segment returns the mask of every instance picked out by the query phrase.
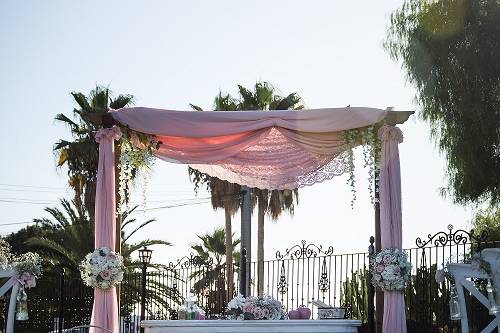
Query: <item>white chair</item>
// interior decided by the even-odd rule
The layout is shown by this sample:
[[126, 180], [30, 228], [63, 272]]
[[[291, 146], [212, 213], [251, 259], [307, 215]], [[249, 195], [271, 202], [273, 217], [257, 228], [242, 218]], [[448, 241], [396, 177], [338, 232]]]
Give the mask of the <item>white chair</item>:
[[0, 297], [7, 293], [12, 288], [10, 299], [8, 311], [7, 322], [7, 326], [6, 333], [14, 333], [14, 325], [16, 305], [16, 301], [17, 295], [19, 288], [19, 282], [13, 278], [15, 274], [14, 270], [10, 269], [0, 269], [0, 278], [11, 278], [0, 287]]
[[[469, 279], [471, 278], [482, 279], [491, 279], [494, 285], [497, 289], [496, 298], [498, 303], [500, 296], [500, 249], [484, 249], [482, 252], [482, 258], [490, 263], [492, 271], [492, 276], [490, 276], [484, 272], [473, 268], [471, 264], [449, 264], [448, 267], [449, 272], [454, 276], [459, 300], [461, 316], [461, 323], [462, 333], [469, 333], [467, 311], [464, 292], [464, 288], [468, 290], [478, 301], [488, 309], [489, 309], [491, 305], [489, 299], [483, 295]], [[497, 313], [495, 317], [480, 333], [490, 333], [496, 328], [500, 329], [500, 313]]]

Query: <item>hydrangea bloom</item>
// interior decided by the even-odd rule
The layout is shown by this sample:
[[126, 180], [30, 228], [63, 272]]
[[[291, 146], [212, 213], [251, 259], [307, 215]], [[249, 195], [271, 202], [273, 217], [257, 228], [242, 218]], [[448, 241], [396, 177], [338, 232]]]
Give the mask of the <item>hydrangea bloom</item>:
[[373, 285], [382, 289], [383, 290], [396, 290], [400, 291], [405, 288], [411, 272], [411, 265], [408, 261], [406, 253], [400, 249], [388, 248], [381, 251], [375, 258], [374, 262], [371, 264], [372, 280]]
[[270, 296], [265, 296], [261, 298], [251, 296], [246, 298], [245, 298], [240, 294], [231, 300], [228, 304], [229, 313], [233, 319], [265, 320], [278, 320], [285, 319], [286, 314], [281, 303]]
[[80, 269], [83, 282], [88, 286], [101, 289], [108, 289], [119, 283], [123, 280], [123, 270], [124, 272], [123, 258], [106, 247], [101, 247], [86, 255], [85, 259], [80, 263]]

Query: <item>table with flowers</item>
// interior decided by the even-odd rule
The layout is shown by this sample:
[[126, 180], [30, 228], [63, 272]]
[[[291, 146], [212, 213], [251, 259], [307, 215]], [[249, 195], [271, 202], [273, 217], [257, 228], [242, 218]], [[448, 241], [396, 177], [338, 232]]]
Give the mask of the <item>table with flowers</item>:
[[235, 320], [151, 320], [143, 321], [141, 325], [145, 329], [145, 333], [230, 333], [268, 333], [348, 333], [353, 333], [358, 332], [358, 327], [362, 325], [360, 320], [346, 320], [341, 319], [337, 320]]
[[[357, 332], [357, 327], [361, 326], [361, 321], [344, 319], [326, 320], [309, 320], [311, 313], [310, 309], [303, 307], [287, 312], [279, 301], [270, 296], [256, 297], [252, 296], [246, 297], [238, 295], [228, 303], [228, 317], [232, 320], [182, 320], [168, 321], [156, 320], [142, 321], [141, 326], [145, 328], [145, 333], [190, 333], [227, 332], [250, 333], [257, 332], [262, 333], [266, 332], [285, 333], [332, 333], [346, 333]], [[179, 319], [204, 319], [204, 311], [195, 305], [194, 298], [188, 298], [186, 303], [178, 310]]]

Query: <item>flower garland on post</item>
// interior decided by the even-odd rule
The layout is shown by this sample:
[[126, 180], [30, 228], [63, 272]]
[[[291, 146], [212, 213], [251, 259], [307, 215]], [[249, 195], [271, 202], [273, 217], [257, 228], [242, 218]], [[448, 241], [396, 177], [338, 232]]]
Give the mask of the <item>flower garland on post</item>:
[[119, 191], [120, 201], [118, 204], [118, 213], [121, 214], [128, 210], [128, 195], [133, 184], [133, 180], [138, 174], [142, 175], [143, 183], [142, 193], [143, 195], [143, 208], [146, 209], [147, 199], [146, 201], [147, 188], [151, 174], [151, 169], [155, 160], [154, 152], [158, 147], [159, 143], [154, 136], [133, 131], [124, 126], [121, 128], [123, 134], [119, 144], [121, 150], [119, 164]]
[[377, 163], [381, 149], [381, 142], [377, 135], [378, 130], [382, 124], [376, 124], [367, 127], [356, 129], [347, 130], [343, 132], [343, 139], [348, 149], [345, 163], [348, 167], [349, 178], [348, 178], [347, 183], [351, 188], [352, 198], [351, 203], [351, 207], [353, 207], [357, 197], [356, 195], [355, 166], [354, 159], [355, 161], [354, 148], [359, 145], [363, 145], [364, 168], [368, 168], [369, 186], [369, 191], [372, 204], [375, 204], [375, 194], [378, 190], [378, 181], [375, 177], [378, 167]]

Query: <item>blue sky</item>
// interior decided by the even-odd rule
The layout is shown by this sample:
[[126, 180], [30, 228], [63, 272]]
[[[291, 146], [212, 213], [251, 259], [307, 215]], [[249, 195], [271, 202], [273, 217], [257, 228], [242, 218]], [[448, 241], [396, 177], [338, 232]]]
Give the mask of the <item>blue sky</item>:
[[[390, 12], [400, 5], [401, 1], [232, 1], [17, 1], [5, 0], [0, 3], [0, 95], [2, 120], [0, 124], [0, 225], [0, 236], [23, 226], [4, 224], [30, 221], [36, 217], [44, 216], [43, 207], [57, 204], [58, 198], [71, 196], [66, 186], [65, 170], [56, 169], [52, 146], [58, 138], [69, 138], [67, 129], [52, 120], [56, 113], [70, 114], [74, 106], [70, 91], [89, 92], [96, 84], [107, 85], [116, 93], [130, 93], [136, 97], [136, 105], [174, 109], [187, 109], [190, 102], [210, 110], [214, 96], [220, 91], [235, 92], [236, 84], [251, 85], [258, 80], [268, 80], [284, 94], [299, 92], [308, 107], [372, 106], [382, 108], [393, 105], [396, 110], [419, 110], [414, 103], [414, 89], [405, 82], [404, 72], [388, 56], [382, 46]], [[337, 253], [366, 250], [368, 237], [373, 234], [373, 213], [367, 189], [367, 171], [362, 169], [362, 159], [358, 158], [358, 199], [353, 210], [350, 206], [351, 195], [344, 176], [300, 191], [300, 203], [293, 217], [285, 215], [276, 223], [266, 222], [266, 257], [272, 258], [275, 252], [305, 240], [326, 246], [331, 244]], [[406, 141], [400, 146], [403, 195], [403, 242], [406, 247], [414, 245], [415, 238], [442, 230], [451, 223], [458, 227], [468, 227], [472, 214], [471, 209], [457, 206], [438, 195], [438, 188], [446, 185], [445, 162], [430, 140], [428, 125], [413, 116], [402, 128]], [[155, 260], [166, 262], [189, 252], [189, 244], [196, 241], [195, 233], [203, 233], [223, 224], [224, 212], [214, 212], [208, 204], [195, 205], [137, 214], [138, 219], [155, 217], [160, 221], [136, 235], [134, 239], [159, 238], [171, 241], [175, 246], [168, 249], [156, 249]], [[148, 196], [151, 206], [166, 205], [194, 197], [185, 166], [167, 164], [158, 160], [154, 169]], [[232, 228], [239, 232], [239, 214]], [[141, 201], [140, 187], [133, 200]]]

